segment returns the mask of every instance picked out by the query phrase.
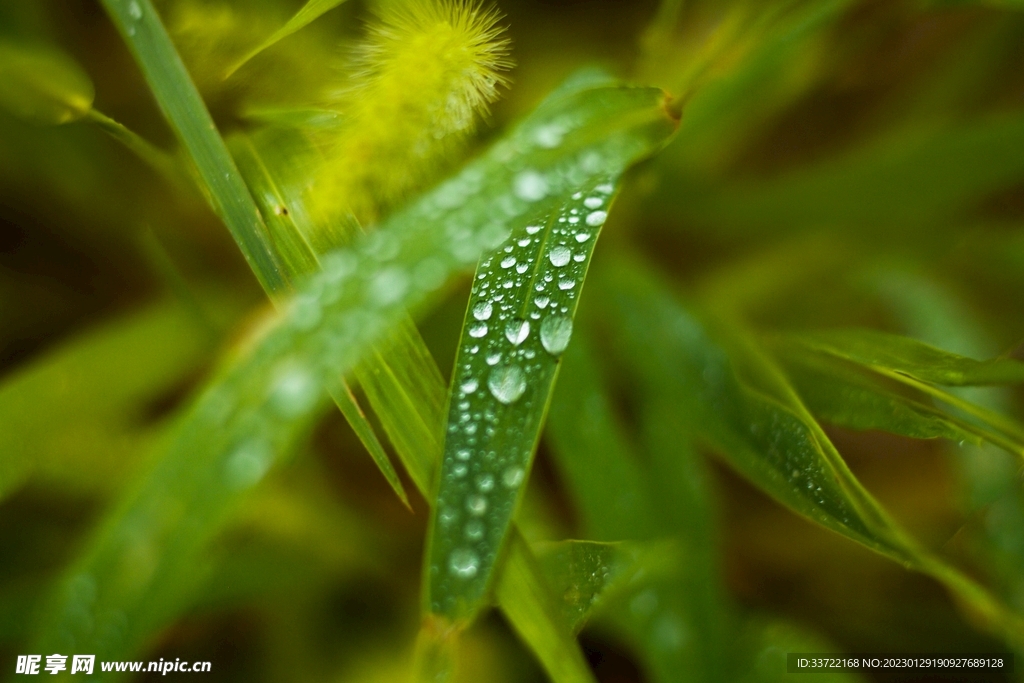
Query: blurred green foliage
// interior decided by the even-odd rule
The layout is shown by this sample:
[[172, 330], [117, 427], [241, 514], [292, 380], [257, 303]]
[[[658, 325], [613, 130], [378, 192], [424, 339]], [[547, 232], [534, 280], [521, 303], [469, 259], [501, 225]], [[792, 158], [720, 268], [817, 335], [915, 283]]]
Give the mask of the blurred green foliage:
[[1024, 418], [1020, 389], [1024, 369], [1024, 18], [1019, 1], [656, 0], [499, 0], [496, 6], [452, 0], [48, 0], [0, 3], [0, 640], [0, 680], [12, 676], [19, 653], [97, 654], [100, 660], [209, 660], [219, 681], [782, 681], [788, 652], [1024, 652]]

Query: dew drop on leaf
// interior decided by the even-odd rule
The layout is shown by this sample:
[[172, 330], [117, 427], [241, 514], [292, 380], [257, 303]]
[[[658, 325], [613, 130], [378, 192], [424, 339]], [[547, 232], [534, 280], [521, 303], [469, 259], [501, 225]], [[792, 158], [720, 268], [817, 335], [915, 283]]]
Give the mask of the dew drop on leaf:
[[509, 322], [505, 330], [505, 334], [510, 343], [517, 346], [527, 339], [529, 335], [531, 327], [529, 322], [521, 319], [514, 319]]
[[519, 467], [509, 467], [504, 472], [502, 476], [502, 483], [508, 488], [515, 488], [523, 481], [524, 475], [524, 470]]
[[486, 497], [481, 495], [473, 495], [468, 498], [466, 505], [466, 508], [469, 513], [475, 516], [481, 516], [487, 512], [488, 504]]
[[452, 552], [449, 559], [449, 569], [456, 577], [466, 579], [471, 578], [477, 574], [479, 567], [479, 558], [472, 550], [461, 548]]
[[517, 365], [506, 365], [493, 369], [488, 379], [488, 387], [492, 395], [500, 402], [507, 405], [515, 402], [522, 396], [526, 389], [526, 380], [522, 371]]
[[556, 267], [562, 267], [569, 263], [571, 256], [571, 252], [566, 246], [558, 245], [553, 248], [549, 254], [549, 259], [552, 265]]
[[479, 321], [486, 321], [491, 317], [493, 310], [492, 304], [487, 301], [482, 301], [475, 305], [472, 312], [475, 319]]
[[604, 224], [607, 218], [607, 212], [603, 211], [594, 211], [587, 215], [586, 221], [587, 225], [594, 227], [600, 226]]
[[474, 338], [480, 338], [484, 336], [488, 333], [488, 327], [486, 323], [480, 322], [471, 326], [469, 330], [469, 335]]
[[567, 347], [573, 331], [573, 324], [570, 318], [558, 315], [548, 316], [541, 324], [540, 331], [540, 340], [545, 350], [556, 356], [560, 355]]
[[548, 184], [544, 177], [538, 172], [531, 170], [527, 170], [518, 174], [514, 180], [514, 192], [517, 197], [526, 201], [536, 201], [544, 198], [548, 192]]

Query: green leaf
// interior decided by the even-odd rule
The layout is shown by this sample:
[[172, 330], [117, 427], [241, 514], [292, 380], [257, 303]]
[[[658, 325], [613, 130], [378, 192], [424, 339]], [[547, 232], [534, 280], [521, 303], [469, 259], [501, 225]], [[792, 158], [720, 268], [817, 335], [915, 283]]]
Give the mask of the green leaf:
[[967, 386], [1024, 383], [1024, 363], [1010, 359], [998, 359], [979, 361], [942, 350], [914, 339], [871, 329], [853, 328], [804, 333], [790, 336], [790, 342], [871, 368], [883, 369], [908, 375], [924, 382], [950, 386]]
[[[713, 485], [704, 460], [691, 445], [696, 433], [690, 416], [674, 402], [679, 386], [672, 372], [636, 381], [639, 397], [635, 412], [640, 422], [642, 439], [630, 440], [614, 410], [611, 394], [594, 350], [603, 333], [593, 330], [600, 317], [584, 316], [581, 333], [563, 358], [564, 365], [552, 405], [549, 427], [553, 455], [588, 536], [601, 539], [670, 539], [683, 560], [669, 572], [651, 572], [645, 579], [634, 582], [621, 596], [613, 596], [603, 623], [612, 627], [631, 645], [652, 681], [673, 682], [681, 669], [689, 672], [694, 680], [721, 681], [728, 607], [720, 581], [712, 499]], [[598, 290], [596, 301], [601, 301], [602, 277], [597, 277]]]
[[542, 545], [538, 550], [539, 557], [548, 585], [552, 587], [555, 596], [561, 597], [561, 610], [564, 621], [573, 633], [578, 633], [605, 602], [626, 590], [629, 584], [658, 577], [672, 577], [679, 562], [678, 551], [671, 542], [653, 543], [612, 543], [571, 540]]
[[955, 420], [928, 404], [884, 386], [878, 381], [855, 369], [827, 359], [785, 354], [783, 358], [788, 376], [793, 382], [802, 399], [813, 414], [829, 423], [857, 430], [879, 430], [919, 439], [943, 438], [955, 441], [965, 440], [980, 442], [981, 438], [958, 425]]
[[73, 485], [107, 485], [121, 464], [148, 443], [149, 436], [138, 407], [156, 399], [199, 367], [211, 348], [207, 328], [187, 310], [175, 302], [164, 302], [116, 319], [77, 336], [10, 375], [0, 385], [0, 487], [0, 495], [8, 493], [35, 468], [51, 479], [59, 479]]
[[676, 385], [682, 389], [674, 400], [678, 410], [692, 409], [704, 439], [718, 450], [736, 470], [766, 492], [795, 511], [894, 560], [938, 579], [992, 630], [1012, 643], [1024, 643], [1024, 621], [963, 573], [921, 548], [902, 531], [858, 482], [819, 425], [814, 421], [782, 373], [735, 323], [719, 322], [712, 337], [704, 322], [677, 304], [661, 285], [641, 268], [623, 261], [615, 270], [615, 288], [601, 287], [619, 333], [622, 352], [638, 373], [652, 381], [656, 376], [674, 373]]
[[210, 202], [229, 229], [247, 261], [266, 291], [272, 294], [282, 292], [287, 286], [281, 264], [270, 243], [266, 225], [197, 90], [150, 0], [103, 0], [104, 5], [135, 57], [163, 113], [188, 152], [207, 190]]
[[225, 79], [229, 77], [240, 68], [253, 58], [276, 43], [303, 28], [328, 11], [342, 4], [346, 0], [309, 0], [306, 4], [283, 26], [232, 66], [225, 75]]
[[[456, 619], [469, 619], [483, 606], [496, 564], [530, 468], [563, 352], [569, 343], [579, 296], [597, 237], [605, 221], [617, 179], [628, 159], [608, 164], [607, 155], [634, 135], [637, 143], [649, 135], [645, 130], [609, 136], [605, 130], [594, 129], [585, 138], [593, 147], [579, 150], [579, 167], [555, 175], [528, 163], [512, 168], [513, 202], [544, 203], [552, 209], [534, 217], [534, 222], [514, 230], [477, 268], [450, 391], [448, 425], [434, 517], [431, 524], [427, 567], [428, 603], [432, 611]], [[567, 147], [562, 121], [585, 118], [590, 111], [620, 109], [626, 116], [667, 120], [661, 91], [652, 89], [617, 90], [616, 100], [579, 98], [576, 111], [568, 108], [546, 127], [530, 130], [539, 149]], [[596, 89], [584, 95], [616, 92]], [[540, 108], [554, 108], [567, 99]]]
[[[54, 592], [37, 646], [46, 651], [94, 651], [100, 659], [133, 651], [184, 607], [204, 573], [199, 554], [236, 502], [263, 478], [275, 462], [289, 454], [323, 410], [322, 392], [340, 378], [414, 306], [426, 304], [453, 271], [471, 266], [483, 252], [497, 248], [513, 230], [522, 230], [550, 212], [551, 200], [526, 201], [517, 195], [516, 168], [532, 168], [547, 176], [552, 197], [561, 196], [593, 175], [609, 174], [654, 151], [674, 129], [674, 122], [665, 115], [658, 90], [606, 87], [569, 96], [540, 109], [459, 174], [391, 216], [371, 235], [360, 239], [350, 248], [321, 257], [322, 272], [309, 275], [276, 324], [267, 326], [260, 337], [198, 399], [180, 424], [152, 469], [137, 480]], [[537, 130], [555, 124], [565, 126], [562, 144], [555, 150], [536, 144]]]
[[[289, 198], [277, 182], [252, 140], [244, 134], [238, 134], [229, 141], [229, 146], [249, 189], [267, 221], [270, 238], [284, 267], [286, 281], [291, 284], [302, 276], [320, 270], [319, 258], [305, 237], [311, 231], [307, 226], [304, 230], [297, 224], [306, 216], [297, 206], [299, 198]], [[331, 392], [332, 398], [392, 488], [405, 505], [409, 505], [408, 498], [400, 479], [370, 423], [347, 383], [343, 379]]]
[[35, 123], [47, 125], [60, 125], [82, 118], [91, 111], [95, 92], [91, 79], [74, 60], [55, 47], [38, 44], [16, 43], [2, 39], [0, 43], [0, 106], [19, 117]]
[[594, 683], [595, 679], [566, 623], [557, 601], [551, 594], [543, 577], [541, 568], [518, 532], [514, 531], [511, 535], [506, 561], [501, 566], [496, 588], [496, 596], [513, 628], [530, 647], [543, 665], [550, 678], [557, 683]]

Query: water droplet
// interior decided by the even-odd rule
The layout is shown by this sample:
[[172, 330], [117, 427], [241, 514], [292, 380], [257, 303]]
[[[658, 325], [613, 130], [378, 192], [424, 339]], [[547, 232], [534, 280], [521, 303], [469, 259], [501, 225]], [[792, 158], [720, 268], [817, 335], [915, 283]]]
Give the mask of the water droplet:
[[449, 569], [457, 578], [467, 579], [471, 578], [477, 574], [479, 567], [479, 558], [474, 552], [468, 549], [461, 548], [452, 552], [449, 559]]
[[468, 466], [463, 463], [458, 463], [453, 467], [452, 472], [455, 478], [461, 478], [465, 476], [468, 472]]
[[524, 274], [529, 268], [529, 263], [524, 262], [517, 265], [516, 268], [517, 273]]
[[526, 389], [526, 382], [523, 372], [517, 365], [507, 365], [493, 369], [488, 378], [488, 387], [493, 396], [500, 402], [507, 405], [515, 402], [522, 396]]
[[456, 458], [463, 461], [468, 461], [471, 456], [471, 451], [467, 449], [460, 449], [455, 454]]
[[288, 418], [298, 417], [306, 413], [315, 406], [319, 397], [320, 388], [313, 375], [301, 366], [291, 365], [278, 372], [271, 387], [269, 397], [269, 403], [271, 407], [278, 415]]
[[483, 523], [478, 520], [471, 520], [466, 524], [465, 531], [465, 537], [471, 541], [477, 541], [483, 538], [485, 529]]
[[399, 301], [407, 292], [410, 280], [404, 270], [396, 266], [387, 268], [377, 273], [370, 282], [369, 289], [369, 296], [371, 300], [380, 305], [388, 305]]
[[611, 183], [607, 183], [595, 187], [596, 191], [600, 192], [606, 195], [610, 194], [614, 191], [614, 187]]
[[596, 209], [602, 206], [604, 200], [599, 197], [589, 197], [584, 200], [584, 206], [589, 209]]
[[490, 474], [483, 474], [477, 478], [476, 482], [478, 490], [484, 493], [491, 491], [494, 486], [494, 477]]
[[505, 289], [511, 289], [514, 285], [514, 284], [513, 280], [508, 280], [502, 283], [502, 287]]
[[489, 366], [493, 366], [497, 364], [501, 359], [501, 352], [491, 354], [486, 357], [485, 361]]
[[319, 302], [314, 296], [308, 295], [298, 296], [293, 305], [292, 314], [292, 318], [295, 325], [301, 330], [309, 330], [318, 325], [322, 317], [322, 307]]
[[477, 379], [472, 378], [460, 384], [460, 389], [463, 393], [468, 394], [472, 394], [478, 389], [479, 383]]
[[545, 350], [556, 356], [560, 355], [567, 347], [573, 331], [573, 323], [570, 318], [556, 315], [548, 316], [541, 324], [540, 331], [541, 343]]
[[488, 333], [488, 328], [487, 324], [482, 322], [478, 322], [469, 328], [469, 335], [474, 338], [480, 338], [484, 336]]
[[562, 127], [555, 124], [548, 124], [537, 129], [534, 134], [534, 141], [541, 147], [547, 149], [552, 149], [557, 147], [561, 144], [564, 133]]
[[574, 225], [578, 224], [580, 220], [578, 216], [572, 216], [568, 218], [568, 223], [572, 225]]
[[532, 226], [528, 226], [526, 229], [527, 234], [534, 235], [538, 233], [543, 227], [534, 225]]
[[519, 319], [515, 319], [510, 321], [506, 327], [505, 334], [510, 343], [517, 347], [528, 338], [530, 331], [530, 322]]
[[249, 488], [259, 482], [271, 467], [274, 457], [273, 450], [269, 442], [261, 438], [253, 438], [241, 444], [229, 455], [225, 463], [224, 475], [227, 484], [230, 488], [237, 489]]
[[586, 254], [584, 253], [578, 253], [573, 256], [573, 260], [576, 262], [581, 263], [585, 261], [586, 259]]
[[500, 264], [503, 269], [507, 269], [515, 265], [517, 260], [515, 256], [509, 256], [505, 257]]
[[566, 246], [558, 245], [553, 248], [549, 254], [549, 259], [552, 265], [559, 267], [565, 266], [571, 258], [571, 252]]
[[131, 18], [137, 21], [141, 19], [143, 15], [141, 7], [136, 0], [132, 0], [129, 4], [128, 11]]
[[472, 313], [474, 318], [479, 321], [486, 321], [491, 317], [493, 310], [492, 304], [487, 301], [481, 301], [474, 306]]
[[482, 516], [487, 511], [488, 505], [486, 497], [481, 495], [472, 495], [467, 499], [466, 508], [469, 513], [475, 516]]
[[525, 477], [523, 468], [513, 466], [506, 469], [502, 476], [502, 483], [508, 488], [514, 488], [520, 485]]
[[525, 247], [529, 246], [532, 242], [532, 239], [528, 238], [524, 238], [517, 241], [517, 245], [520, 247]]
[[550, 301], [549, 297], [543, 296], [539, 296], [534, 299], [535, 306], [541, 309], [545, 309], [549, 305]]
[[578, 243], [584, 243], [590, 238], [590, 234], [585, 232], [580, 232], [575, 235], [575, 238]]
[[575, 285], [575, 280], [568, 279], [566, 280], [560, 280], [558, 283], [558, 288], [563, 291], [567, 290], [571, 290]]
[[603, 211], [594, 211], [587, 215], [586, 221], [587, 225], [594, 227], [600, 226], [604, 224], [607, 218], [607, 212]]
[[514, 192], [517, 197], [526, 201], [536, 201], [544, 198], [548, 192], [548, 184], [544, 177], [538, 172], [531, 170], [527, 170], [518, 174], [514, 180]]

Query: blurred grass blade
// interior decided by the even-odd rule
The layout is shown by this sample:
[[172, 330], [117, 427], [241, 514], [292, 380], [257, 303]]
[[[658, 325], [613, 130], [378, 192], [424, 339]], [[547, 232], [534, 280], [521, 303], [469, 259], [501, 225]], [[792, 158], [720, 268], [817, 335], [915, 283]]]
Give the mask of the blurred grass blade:
[[277, 258], [269, 242], [266, 226], [212, 119], [150, 0], [103, 0], [104, 5], [135, 57], [162, 111], [191, 157], [207, 189], [210, 202], [229, 229], [247, 261], [266, 291], [270, 293], [280, 293], [287, 285]]
[[651, 543], [620, 542], [616, 543], [571, 540], [542, 545], [538, 550], [539, 558], [547, 583], [561, 600], [561, 609], [564, 622], [572, 633], [579, 633], [590, 618], [610, 599], [623, 592], [631, 583], [652, 578], [669, 577], [675, 573], [679, 562], [678, 551], [671, 542]]
[[41, 44], [16, 43], [9, 40], [0, 40], [0, 106], [21, 118], [37, 124], [50, 125], [60, 125], [83, 118], [91, 110], [95, 93], [92, 81], [78, 63], [55, 47]]
[[720, 581], [715, 540], [713, 489], [704, 462], [691, 443], [695, 435], [694, 416], [673, 402], [683, 380], [667, 366], [656, 382], [639, 382], [641, 402], [635, 412], [641, 417], [642, 443], [630, 442], [613, 408], [610, 391], [593, 349], [601, 333], [593, 329], [600, 317], [584, 317], [581, 333], [564, 356], [562, 372], [552, 405], [549, 426], [553, 454], [589, 537], [604, 539], [671, 539], [684, 559], [670, 572], [655, 573], [632, 584], [622, 596], [613, 596], [602, 625], [610, 625], [634, 648], [652, 682], [671, 683], [683, 669], [696, 681], [722, 681], [728, 607]]
[[[426, 304], [453, 271], [471, 266], [484, 252], [497, 248], [512, 233], [549, 214], [553, 202], [518, 198], [515, 168], [528, 167], [546, 175], [554, 198], [580, 184], [581, 159], [599, 158], [594, 173], [604, 175], [655, 151], [673, 130], [675, 123], [664, 115], [659, 91], [628, 88], [602, 88], [572, 95], [541, 108], [460, 173], [392, 215], [370, 236], [321, 258], [322, 271], [308, 276], [280, 319], [231, 364], [192, 406], [151, 471], [144, 474], [110, 515], [54, 592], [36, 646], [42, 651], [87, 651], [109, 659], [135, 650], [186, 605], [201, 575], [200, 552], [235, 503], [296, 445], [321, 412], [323, 394], [399, 321], [409, 307]], [[536, 131], [555, 124], [565, 126], [562, 144], [557, 150], [536, 145]]]
[[1024, 383], [1024, 363], [1010, 359], [998, 359], [979, 361], [945, 351], [916, 340], [875, 330], [856, 328], [806, 333], [790, 336], [790, 342], [871, 368], [881, 368], [908, 375], [924, 382], [950, 386], [967, 386]]
[[563, 367], [553, 398], [547, 426], [547, 434], [556, 466], [563, 477], [586, 538], [604, 541], [654, 538], [657, 534], [658, 510], [650, 494], [650, 483], [646, 472], [642, 469], [602, 382], [602, 370], [586, 335], [578, 335], [563, 357]]
[[556, 683], [595, 683], [595, 679], [574, 638], [556, 601], [543, 578], [542, 570], [518, 531], [512, 531], [507, 557], [500, 569], [500, 577], [496, 585], [496, 595], [506, 616], [513, 628], [528, 645], [541, 662], [550, 679]]
[[862, 372], [826, 359], [783, 354], [782, 358], [789, 376], [801, 397], [813, 414], [829, 423], [856, 430], [879, 430], [919, 439], [945, 438], [954, 441], [966, 440], [977, 443], [983, 440], [934, 407], [885, 387]]
[[659, 283], [637, 266], [624, 262], [615, 269], [614, 287], [601, 287], [618, 331], [623, 355], [636, 372], [654, 382], [671, 365], [688, 378], [676, 400], [676, 406], [690, 406], [699, 420], [703, 435], [744, 476], [791, 509], [894, 560], [937, 578], [988, 627], [1011, 643], [1024, 644], [1024, 621], [963, 573], [924, 550], [897, 527], [852, 474], [819, 425], [812, 418], [782, 374], [740, 329], [722, 323], [715, 331], [727, 340], [724, 345], [712, 340], [701, 321], [678, 305]]
[[[618, 109], [637, 120], [629, 129], [604, 139], [589, 149], [578, 149], [578, 165], [554, 174], [524, 163], [513, 170], [513, 201], [520, 204], [545, 203], [553, 206], [531, 224], [519, 227], [478, 265], [450, 390], [448, 423], [437, 500], [429, 536], [426, 572], [429, 610], [454, 619], [470, 619], [485, 601], [493, 570], [524, 487], [559, 367], [559, 359], [570, 340], [575, 312], [596, 239], [606, 219], [617, 179], [626, 166], [602, 161], [621, 136], [652, 150], [674, 126], [663, 106], [664, 94], [656, 89], [585, 90], [573, 115], [582, 118], [593, 112]], [[532, 132], [537, 148], [565, 153], [570, 143], [558, 120]], [[597, 93], [617, 93], [615, 101]]]
[[323, 14], [345, 2], [347, 0], [310, 0], [283, 26], [232, 66], [225, 75], [225, 79], [229, 77], [253, 58], [283, 39], [305, 27]]
[[0, 392], [0, 496], [9, 493], [35, 468], [73, 484], [103, 483], [148, 440], [137, 407], [157, 399], [201, 365], [211, 347], [207, 328], [178, 303], [165, 302], [114, 320], [73, 338], [3, 379]]
[[[377, 344], [355, 368], [354, 373], [400, 455], [414, 477], [429, 470], [439, 453], [440, 418], [434, 419], [433, 412], [440, 414], [444, 393], [443, 380], [413, 321], [406, 316], [387, 339]], [[266, 217], [271, 237], [286, 266], [289, 281], [320, 269], [319, 253], [326, 245], [314, 241], [316, 235], [329, 234], [313, 225], [314, 218], [307, 209], [306, 194], [310, 177], [320, 168], [316, 161], [316, 152], [301, 134], [267, 132], [254, 138], [240, 134], [232, 137], [229, 146], [256, 201]], [[333, 398], [392, 487], [408, 507], [408, 499], [400, 480], [369, 422], [346, 385]], [[361, 233], [353, 219], [346, 230], [336, 229], [332, 232], [345, 244]], [[427, 468], [408, 463], [417, 458], [432, 464]]]

